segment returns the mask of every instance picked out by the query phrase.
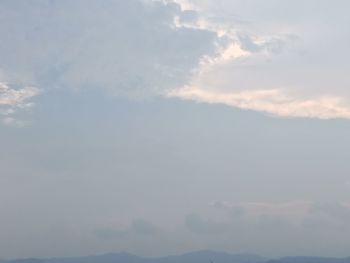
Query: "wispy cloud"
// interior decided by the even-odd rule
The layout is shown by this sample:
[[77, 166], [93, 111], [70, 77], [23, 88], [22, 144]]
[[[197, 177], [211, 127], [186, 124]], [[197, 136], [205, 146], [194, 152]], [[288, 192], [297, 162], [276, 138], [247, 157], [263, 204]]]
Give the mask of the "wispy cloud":
[[181, 89], [172, 91], [167, 94], [171, 97], [176, 97], [188, 100], [193, 100], [198, 102], [202, 102], [214, 104], [223, 104], [244, 109], [264, 112], [283, 117], [304, 117], [325, 119], [338, 118], [350, 118], [350, 108], [344, 102], [342, 97], [338, 97], [326, 96], [317, 98], [303, 99], [291, 96], [282, 89], [258, 90], [252, 90], [232, 92], [213, 91], [202, 89], [198, 87], [186, 87]]

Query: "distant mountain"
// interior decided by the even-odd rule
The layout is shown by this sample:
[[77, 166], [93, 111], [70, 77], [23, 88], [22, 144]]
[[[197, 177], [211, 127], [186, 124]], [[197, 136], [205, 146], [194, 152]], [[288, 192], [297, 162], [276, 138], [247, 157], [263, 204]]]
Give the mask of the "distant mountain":
[[171, 256], [163, 258], [159, 258], [155, 260], [153, 259], [149, 262], [162, 263], [211, 263], [209, 262], [218, 263], [254, 263], [267, 261], [265, 259], [259, 256], [250, 254], [230, 254], [223, 252], [217, 252], [205, 250], [203, 251], [193, 252], [178, 256]]
[[206, 251], [201, 251], [189, 253], [183, 255], [171, 256], [155, 258], [146, 258], [140, 257], [127, 253], [122, 253], [108, 254], [93, 256], [66, 258], [35, 259], [32, 258], [28, 259], [21, 259], [5, 261], [0, 262], [1, 263], [212, 263], [258, 263], [266, 261], [266, 259], [255, 255], [247, 254], [230, 254], [222, 252], [217, 252], [205, 250]]
[[125, 252], [92, 256], [68, 258], [66, 258], [34, 259], [36, 258], [9, 260], [0, 260], [0, 263], [212, 263], [210, 262], [217, 263], [350, 263], [350, 258], [332, 258], [310, 257], [287, 257], [279, 259], [269, 260], [253, 254], [231, 254], [223, 252], [217, 252], [206, 250], [202, 251], [194, 252], [181, 255], [155, 258], [145, 258], [136, 256]]
[[270, 260], [265, 263], [350, 263], [350, 257], [348, 258], [331, 258], [313, 257], [287, 257], [276, 260]]

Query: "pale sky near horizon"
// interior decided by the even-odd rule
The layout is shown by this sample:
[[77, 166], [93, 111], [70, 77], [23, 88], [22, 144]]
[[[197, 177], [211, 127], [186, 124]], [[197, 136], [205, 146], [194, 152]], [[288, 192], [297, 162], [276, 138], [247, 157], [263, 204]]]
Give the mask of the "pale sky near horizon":
[[248, 252], [270, 257], [293, 255], [350, 256], [350, 242], [350, 95], [348, 71], [350, 34], [348, 13], [350, 2], [343, 0], [176, 0], [74, 0], [0, 0], [0, 258], [72, 256], [124, 251], [146, 256], [158, 256], [207, 249], [237, 253]]

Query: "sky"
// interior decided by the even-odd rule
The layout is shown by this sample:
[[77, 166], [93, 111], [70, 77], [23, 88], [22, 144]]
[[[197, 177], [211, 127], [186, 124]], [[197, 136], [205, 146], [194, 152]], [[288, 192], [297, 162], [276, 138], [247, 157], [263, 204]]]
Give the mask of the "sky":
[[328, 256], [350, 256], [350, 186], [348, 153], [350, 145], [350, 96], [348, 71], [350, 31], [348, 26], [350, 2], [343, 0], [127, 0], [27, 0], [1, 0], [0, 8], [0, 258], [45, 257], [74, 256], [126, 251], [143, 256], [160, 256], [207, 249], [237, 253], [247, 252], [269, 257], [301, 255]]

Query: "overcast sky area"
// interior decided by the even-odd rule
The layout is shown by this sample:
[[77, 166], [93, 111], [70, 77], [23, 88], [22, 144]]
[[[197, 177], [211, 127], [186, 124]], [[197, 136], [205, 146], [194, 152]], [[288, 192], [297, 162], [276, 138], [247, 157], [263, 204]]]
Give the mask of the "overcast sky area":
[[0, 0], [0, 258], [73, 256], [125, 251], [144, 256], [159, 256], [207, 249], [237, 253], [248, 252], [270, 257], [293, 255], [335, 256], [349, 256], [350, 246], [350, 89], [349, 66], [350, 18], [348, 14], [350, 2], [346, 0], [127, 0]]

